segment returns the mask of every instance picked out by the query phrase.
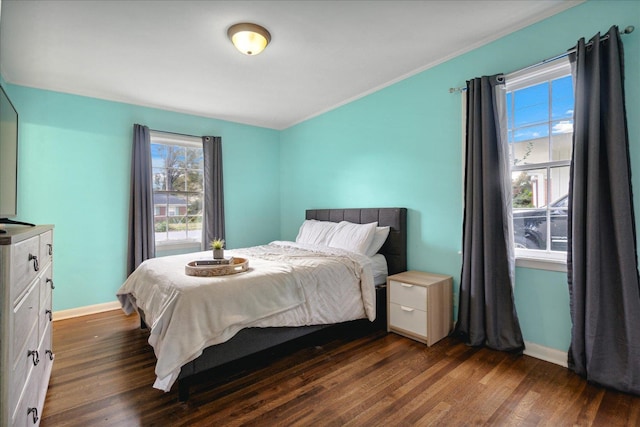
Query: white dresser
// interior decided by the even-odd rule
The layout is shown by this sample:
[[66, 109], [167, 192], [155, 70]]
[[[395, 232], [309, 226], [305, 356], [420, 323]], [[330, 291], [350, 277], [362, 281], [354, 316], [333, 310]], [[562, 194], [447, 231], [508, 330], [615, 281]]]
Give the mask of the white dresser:
[[53, 248], [53, 225], [31, 227], [23, 226], [7, 226], [7, 234], [0, 234], [0, 426], [30, 426], [39, 425], [54, 358], [52, 347], [52, 292], [54, 285], [52, 272]]
[[453, 328], [452, 311], [452, 276], [415, 271], [407, 271], [387, 277], [387, 283], [388, 319], [387, 330], [416, 340], [425, 343], [430, 346], [448, 335]]

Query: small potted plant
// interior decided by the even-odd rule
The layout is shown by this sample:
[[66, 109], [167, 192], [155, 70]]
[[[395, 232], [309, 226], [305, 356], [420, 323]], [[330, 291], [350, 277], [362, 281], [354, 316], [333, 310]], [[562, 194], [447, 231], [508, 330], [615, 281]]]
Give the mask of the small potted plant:
[[212, 240], [210, 244], [210, 245], [213, 250], [213, 258], [216, 259], [224, 259], [224, 246], [225, 242], [223, 239], [219, 239], [215, 238], [217, 239]]

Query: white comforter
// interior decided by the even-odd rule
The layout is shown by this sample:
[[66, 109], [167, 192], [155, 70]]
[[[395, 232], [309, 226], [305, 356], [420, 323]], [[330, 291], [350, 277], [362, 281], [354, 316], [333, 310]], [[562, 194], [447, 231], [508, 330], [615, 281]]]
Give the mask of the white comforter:
[[367, 257], [344, 250], [286, 242], [273, 242], [268, 245], [226, 251], [226, 255], [247, 258], [249, 262], [249, 271], [222, 277], [194, 277], [185, 275], [185, 265], [190, 261], [211, 258], [211, 251], [151, 259], [144, 262], [129, 277], [117, 293], [123, 309], [128, 315], [138, 308], [143, 310], [151, 332], [149, 340], [157, 357], [155, 387], [168, 392], [179, 375], [181, 366], [199, 356], [206, 347], [229, 340], [241, 329], [247, 327], [298, 326], [334, 323], [363, 318], [375, 319], [375, 292], [370, 262]]

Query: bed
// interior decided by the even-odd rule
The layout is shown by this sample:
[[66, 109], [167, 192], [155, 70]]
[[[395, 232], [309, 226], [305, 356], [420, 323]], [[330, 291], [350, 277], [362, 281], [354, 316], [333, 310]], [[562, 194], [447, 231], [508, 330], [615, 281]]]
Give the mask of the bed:
[[[226, 303], [213, 309], [207, 304], [202, 303], [203, 297], [196, 294], [194, 298], [201, 308], [186, 311], [201, 313], [200, 320], [182, 318], [175, 304], [160, 304], [155, 300], [174, 301], [156, 289], [152, 293], [147, 283], [162, 280], [178, 282], [184, 280], [184, 255], [150, 260], [159, 272], [146, 266], [146, 283], [131, 285], [141, 276], [142, 265], [130, 277], [117, 293], [125, 312], [138, 311], [142, 323], [151, 325], [150, 343], [154, 348], [158, 362], [155, 368], [158, 378], [154, 387], [168, 391], [177, 380], [179, 400], [184, 401], [188, 399], [190, 385], [200, 373], [224, 364], [334, 325], [352, 322], [368, 323], [384, 328], [386, 324], [386, 291], [383, 279], [373, 285], [373, 274], [369, 277], [367, 264], [351, 252], [333, 248], [329, 254], [319, 250], [310, 261], [303, 261], [303, 273], [292, 271], [286, 277], [280, 276], [281, 284], [270, 284], [270, 275], [263, 276], [260, 287], [271, 293], [267, 305], [264, 296], [247, 298], [240, 303]], [[388, 275], [406, 270], [406, 208], [364, 208], [360, 209], [315, 209], [306, 211], [305, 223], [329, 222], [339, 224], [368, 224], [376, 222], [378, 227], [388, 227], [388, 235], [378, 252], [386, 259]], [[353, 270], [361, 286], [362, 298], [359, 309], [349, 308], [348, 315], [356, 318], [338, 316], [336, 321], [317, 320], [312, 305], [304, 301], [309, 292], [294, 279], [301, 274], [313, 274], [313, 280], [328, 285], [337, 273], [328, 272], [323, 276], [326, 267], [314, 263], [324, 257], [340, 260], [342, 270]], [[297, 261], [298, 251], [308, 251], [315, 248], [273, 241], [267, 246], [239, 249], [231, 254], [245, 256], [249, 253], [249, 267], [255, 267], [255, 275], [259, 271], [280, 268]], [[199, 338], [199, 325], [193, 322], [210, 322], [211, 313], [227, 310], [231, 316], [239, 306], [250, 311], [253, 299], [260, 301], [256, 304], [259, 320], [241, 319], [214, 340]], [[233, 279], [231, 288], [240, 289], [244, 286], [252, 286], [251, 274], [239, 273]], [[203, 342], [202, 348], [189, 357], [191, 349], [181, 353], [186, 346], [184, 340]], [[260, 265], [265, 253], [275, 259], [286, 256], [287, 263]], [[290, 326], [291, 318], [303, 318], [303, 326]], [[179, 353], [171, 365], [166, 354]], [[181, 326], [171, 333], [169, 324]], [[282, 286], [289, 286], [289, 292], [281, 292]], [[184, 300], [187, 293], [176, 292]], [[344, 301], [351, 301], [345, 293]], [[187, 362], [175, 364], [184, 358]]]

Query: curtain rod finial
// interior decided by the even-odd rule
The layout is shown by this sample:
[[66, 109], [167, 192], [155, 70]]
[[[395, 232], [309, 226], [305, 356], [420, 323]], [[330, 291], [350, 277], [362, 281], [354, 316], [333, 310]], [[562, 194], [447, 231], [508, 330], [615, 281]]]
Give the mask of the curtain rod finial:
[[624, 34], [628, 34], [632, 33], [635, 29], [635, 27], [631, 25], [630, 25], [626, 27], [623, 32]]

